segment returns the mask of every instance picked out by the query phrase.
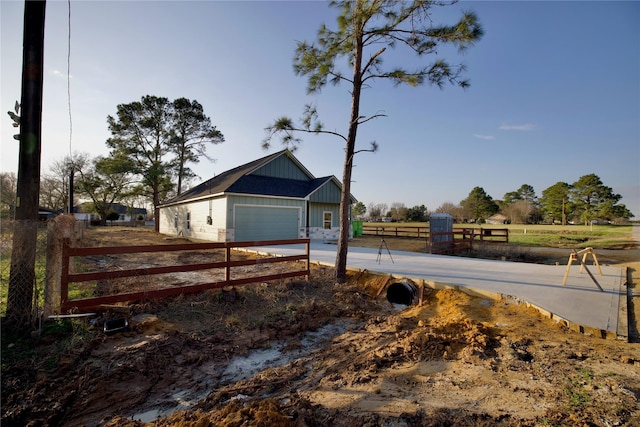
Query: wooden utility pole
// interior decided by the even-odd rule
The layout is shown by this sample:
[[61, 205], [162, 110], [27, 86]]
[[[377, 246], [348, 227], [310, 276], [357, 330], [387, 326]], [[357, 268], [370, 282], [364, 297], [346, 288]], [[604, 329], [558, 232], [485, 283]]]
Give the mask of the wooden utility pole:
[[25, 2], [24, 21], [22, 79], [20, 133], [15, 221], [7, 305], [7, 320], [18, 328], [25, 328], [31, 320], [35, 275], [35, 266], [40, 177], [43, 79], [44, 35], [46, 0], [29, 0]]

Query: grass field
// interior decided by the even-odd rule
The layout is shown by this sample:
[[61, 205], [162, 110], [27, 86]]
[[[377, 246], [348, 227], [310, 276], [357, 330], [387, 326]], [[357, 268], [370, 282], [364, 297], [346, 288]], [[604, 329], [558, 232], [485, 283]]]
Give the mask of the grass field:
[[499, 225], [485, 225], [481, 228], [509, 228], [509, 243], [517, 245], [565, 248], [574, 248], [591, 247], [599, 249], [624, 249], [633, 247], [634, 243], [632, 236], [632, 226], [608, 225], [595, 225], [591, 226], [577, 225], [525, 225], [521, 224]]
[[[634, 247], [635, 243], [632, 237], [632, 225], [595, 225], [591, 226], [577, 225], [542, 225], [520, 224], [495, 225], [487, 224], [454, 224], [454, 229], [461, 228], [509, 229], [509, 244], [517, 245], [559, 248], [578, 248], [591, 247], [599, 249], [626, 249]], [[396, 227], [420, 227], [428, 229], [429, 223], [410, 222], [412, 223], [366, 223], [366, 226], [384, 226], [389, 232]]]

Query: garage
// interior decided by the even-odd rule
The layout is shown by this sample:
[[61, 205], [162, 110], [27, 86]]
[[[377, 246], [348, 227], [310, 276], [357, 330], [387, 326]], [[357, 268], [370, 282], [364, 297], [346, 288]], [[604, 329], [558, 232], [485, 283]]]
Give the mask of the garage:
[[298, 232], [300, 225], [300, 209], [289, 207], [241, 206], [235, 205], [234, 217], [235, 241], [277, 240], [280, 239], [294, 239], [298, 238]]

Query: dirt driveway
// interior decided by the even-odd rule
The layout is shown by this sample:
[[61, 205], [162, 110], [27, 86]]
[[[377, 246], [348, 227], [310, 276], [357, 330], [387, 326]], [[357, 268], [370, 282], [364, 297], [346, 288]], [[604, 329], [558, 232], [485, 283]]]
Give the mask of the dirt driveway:
[[[603, 426], [640, 425], [640, 345], [582, 335], [565, 329], [531, 310], [507, 302], [480, 299], [450, 290], [428, 292], [423, 307], [393, 306], [382, 296], [375, 297], [387, 278], [360, 274], [351, 277], [348, 285], [333, 285], [332, 271], [318, 267], [312, 270], [311, 281], [291, 280], [243, 286], [228, 292], [211, 291], [197, 295], [112, 307], [88, 321], [60, 321], [46, 324], [38, 340], [2, 336], [2, 425], [125, 426], [365, 426], [495, 425], [508, 426], [568, 425]], [[141, 230], [90, 229], [84, 244], [91, 245], [166, 243], [165, 237]], [[108, 336], [101, 331], [105, 320], [128, 318], [131, 330]]]

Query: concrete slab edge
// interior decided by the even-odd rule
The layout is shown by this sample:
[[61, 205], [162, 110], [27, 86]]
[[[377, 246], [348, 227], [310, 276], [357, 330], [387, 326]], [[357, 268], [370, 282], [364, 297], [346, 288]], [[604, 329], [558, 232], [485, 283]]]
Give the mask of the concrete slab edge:
[[[418, 278], [407, 276], [397, 276], [392, 274], [363, 269], [353, 268], [347, 268], [347, 270], [356, 273], [361, 273], [365, 271], [375, 275], [386, 276], [390, 276], [398, 280], [405, 278], [412, 280], [417, 283], [423, 282], [432, 289], [454, 289], [458, 291], [463, 292], [471, 296], [482, 297], [496, 301], [506, 301], [509, 303], [513, 303], [537, 310], [543, 316], [563, 325], [572, 331], [581, 333], [588, 336], [593, 336], [604, 339], [619, 339], [628, 341], [628, 325], [625, 334], [620, 325], [620, 316], [624, 314], [619, 309], [618, 330], [615, 332], [601, 329], [577, 323], [556, 314], [520, 298], [514, 296], [482, 290], [461, 286], [426, 280], [423, 278]], [[624, 281], [620, 280], [621, 285], [620, 296], [620, 307], [622, 307], [622, 300], [624, 299], [625, 314], [627, 305], [626, 300], [626, 290], [622, 295], [622, 283], [626, 284], [626, 276]], [[332, 268], [336, 266], [332, 263], [311, 260], [310, 264]], [[247, 252], [252, 252], [261, 255], [271, 255], [267, 252], [252, 250], [244, 250]]]
[[[574, 322], [548, 310], [520, 298], [514, 296], [478, 289], [427, 280], [423, 278], [417, 278], [409, 276], [399, 276], [387, 273], [379, 272], [370, 270], [366, 270], [370, 274], [384, 276], [390, 276], [396, 280], [409, 279], [417, 283], [422, 283], [434, 290], [453, 289], [459, 291], [471, 296], [491, 299], [495, 301], [504, 301], [511, 304], [515, 304], [524, 306], [528, 308], [532, 308], [539, 312], [542, 316], [562, 325], [575, 332], [604, 339], [617, 339], [628, 340], [628, 336], [619, 336], [617, 332], [605, 330]], [[350, 272], [361, 273], [366, 271], [362, 269], [347, 268]], [[317, 265], [323, 265], [329, 267], [334, 267], [334, 264], [316, 262]]]
[[618, 339], [629, 342], [629, 324], [628, 301], [630, 296], [629, 294], [630, 290], [628, 285], [629, 271], [627, 267], [622, 268], [620, 281], [619, 294], [619, 305], [618, 314], [617, 331]]

